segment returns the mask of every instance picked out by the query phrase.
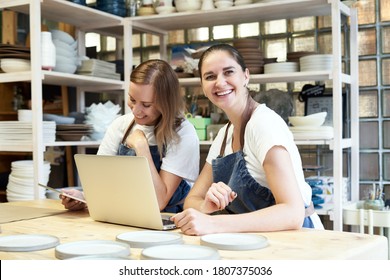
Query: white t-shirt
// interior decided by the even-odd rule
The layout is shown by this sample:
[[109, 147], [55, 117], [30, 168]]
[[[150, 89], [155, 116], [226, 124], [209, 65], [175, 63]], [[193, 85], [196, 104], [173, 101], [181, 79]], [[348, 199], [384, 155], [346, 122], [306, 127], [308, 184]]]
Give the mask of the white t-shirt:
[[[263, 164], [267, 152], [274, 146], [284, 146], [290, 155], [295, 173], [302, 197], [306, 206], [310, 204], [312, 194], [311, 187], [306, 183], [303, 172], [301, 158], [297, 147], [294, 141], [293, 136], [286, 123], [279, 115], [264, 104], [260, 104], [253, 113], [252, 116], [248, 122], [245, 130], [243, 151], [247, 169], [253, 178], [261, 185], [269, 189], [269, 185], [266, 178]], [[219, 132], [216, 137], [210, 148], [206, 161], [211, 164], [213, 159], [218, 158], [226, 129], [226, 124]], [[232, 142], [233, 124], [229, 129], [224, 156], [233, 153], [232, 146]], [[316, 228], [324, 228], [321, 223], [317, 214], [313, 214], [312, 220]]]
[[[183, 178], [192, 186], [199, 174], [199, 165], [200, 157], [199, 140], [194, 127], [188, 120], [184, 120], [177, 131], [180, 138], [179, 142], [168, 144], [164, 158], [162, 160], [161, 170], [169, 172]], [[114, 120], [108, 128], [101, 143], [97, 154], [102, 155], [116, 155], [124, 135], [127, 129], [134, 118], [133, 113], [130, 112]], [[156, 141], [154, 133], [154, 127], [135, 124], [132, 128], [132, 132], [136, 129], [142, 130], [145, 134], [148, 141], [149, 145], [156, 145]]]

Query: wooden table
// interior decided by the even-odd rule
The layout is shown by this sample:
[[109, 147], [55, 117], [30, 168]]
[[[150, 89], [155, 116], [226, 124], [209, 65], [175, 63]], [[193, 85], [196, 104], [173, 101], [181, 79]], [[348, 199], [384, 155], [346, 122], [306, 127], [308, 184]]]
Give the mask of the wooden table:
[[[382, 236], [323, 230], [302, 229], [295, 231], [263, 232], [258, 234], [268, 237], [269, 246], [263, 249], [243, 251], [237, 251], [219, 250], [222, 259], [239, 260], [257, 259], [272, 260], [289, 260], [293, 259], [302, 260], [358, 259], [371, 260], [388, 259], [387, 238]], [[30, 218], [25, 220], [11, 221], [0, 224], [1, 232], [0, 236], [20, 234], [50, 234], [58, 237], [62, 243], [86, 240], [114, 240], [118, 234], [131, 231], [139, 231], [143, 229], [119, 225], [97, 222], [91, 219], [87, 211], [60, 211], [61, 213], [42, 217]], [[55, 259], [55, 248], [40, 251], [26, 252], [0, 252], [0, 260], [46, 260]], [[59, 200], [38, 200], [36, 201], [10, 202], [6, 204], [15, 207], [19, 206], [60, 210], [64, 210]], [[189, 244], [200, 244], [200, 237], [183, 235], [184, 243]], [[131, 248], [131, 259], [139, 259], [142, 248]]]

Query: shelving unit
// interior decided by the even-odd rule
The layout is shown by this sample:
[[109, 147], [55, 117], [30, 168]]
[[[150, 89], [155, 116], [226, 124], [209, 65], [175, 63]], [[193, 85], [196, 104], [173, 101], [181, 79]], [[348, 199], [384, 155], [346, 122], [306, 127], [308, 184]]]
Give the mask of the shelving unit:
[[[31, 61], [31, 72], [0, 74], [0, 83], [23, 81], [31, 81], [33, 116], [33, 131], [32, 144], [24, 147], [16, 146], [0, 146], [0, 151], [31, 151], [33, 155], [35, 172], [34, 176], [35, 196], [38, 197], [38, 185], [43, 165], [43, 153], [46, 146], [98, 146], [99, 142], [70, 142], [42, 143], [42, 84], [46, 84], [77, 87], [78, 99], [78, 111], [83, 109], [84, 91], [103, 90], [111, 90], [126, 95], [124, 88], [128, 88], [133, 55], [131, 41], [133, 32], [146, 32], [160, 36], [160, 51], [162, 59], [167, 59], [167, 37], [168, 31], [180, 29], [198, 28], [212, 26], [304, 17], [330, 15], [332, 19], [333, 68], [331, 72], [323, 71], [304, 73], [306, 72], [283, 74], [260, 74], [251, 76], [251, 82], [256, 83], [333, 80], [333, 112], [334, 140], [296, 141], [300, 145], [329, 145], [333, 152], [334, 190], [334, 206], [330, 213], [333, 220], [335, 230], [342, 230], [343, 221], [342, 212], [342, 191], [343, 149], [351, 149], [351, 201], [357, 201], [359, 197], [359, 141], [358, 88], [358, 54], [357, 45], [358, 30], [356, 9], [350, 9], [338, 0], [279, 0], [208, 11], [199, 11], [126, 18], [120, 17], [62, 0], [2, 0], [0, 4], [0, 8], [5, 8], [30, 15]], [[41, 70], [40, 37], [42, 18], [49, 20], [67, 23], [77, 27], [77, 38], [79, 42], [79, 53], [84, 54], [84, 36], [87, 31], [118, 37], [123, 37], [125, 81], [119, 81], [46, 71]], [[350, 74], [342, 73], [341, 32], [341, 14], [348, 16], [350, 21]], [[350, 138], [343, 138], [342, 115], [342, 84], [350, 84], [351, 94], [350, 106], [351, 110]], [[199, 78], [179, 79], [183, 86], [199, 86]]]
[[47, 146], [72, 146], [85, 147], [90, 146], [95, 147], [99, 145], [99, 141], [92, 141], [68, 142], [64, 141], [52, 143], [43, 143], [42, 106], [42, 85], [44, 84], [77, 87], [77, 107], [78, 111], [83, 111], [84, 107], [84, 91], [91, 91], [95, 92], [106, 91], [110, 91], [117, 92], [124, 95], [125, 82], [101, 78], [41, 70], [41, 44], [40, 40], [41, 26], [42, 19], [66, 23], [77, 27], [77, 37], [79, 45], [79, 55], [85, 55], [85, 32], [95, 32], [116, 37], [123, 37], [123, 18], [63, 0], [4, 0], [0, 2], [0, 9], [9, 9], [19, 13], [29, 14], [30, 34], [31, 71], [12, 73], [4, 73], [0, 74], [0, 83], [15, 82], [31, 82], [31, 101], [33, 113], [32, 128], [32, 135], [31, 144], [27, 145], [0, 145], [0, 151], [32, 152], [34, 172], [34, 194], [35, 198], [39, 198], [39, 190], [38, 183], [42, 177], [43, 173], [43, 154]]
[[[166, 59], [166, 44], [168, 31], [180, 29], [187, 29], [222, 25], [243, 23], [313, 16], [331, 16], [332, 22], [331, 30], [332, 34], [333, 68], [331, 72], [322, 71], [306, 73], [302, 72], [297, 73], [263, 74], [251, 76], [251, 83], [310, 81], [317, 81], [332, 80], [333, 88], [333, 114], [334, 140], [296, 141], [300, 145], [329, 145], [333, 152], [334, 200], [333, 209], [329, 213], [334, 223], [334, 229], [341, 231], [343, 226], [342, 208], [343, 210], [342, 193], [343, 149], [351, 149], [351, 172], [350, 176], [352, 201], [357, 201], [359, 197], [359, 141], [358, 88], [358, 56], [357, 45], [358, 30], [356, 9], [350, 8], [337, 0], [274, 0], [276, 1], [238, 6], [224, 9], [216, 9], [209, 11], [198, 11], [127, 18], [124, 22], [125, 57], [132, 58], [132, 50], [129, 42], [133, 32], [145, 32], [160, 36], [161, 59]], [[341, 15], [349, 16], [350, 24], [350, 38], [350, 75], [342, 72], [341, 33]], [[343, 84], [350, 84], [351, 98], [350, 102], [351, 114], [350, 138], [343, 138], [342, 109], [342, 90]], [[183, 86], [199, 86], [199, 78], [187, 78], [179, 80]], [[125, 63], [125, 69], [131, 69], [132, 62], [129, 58]], [[125, 73], [125, 77], [129, 77], [129, 73]]]

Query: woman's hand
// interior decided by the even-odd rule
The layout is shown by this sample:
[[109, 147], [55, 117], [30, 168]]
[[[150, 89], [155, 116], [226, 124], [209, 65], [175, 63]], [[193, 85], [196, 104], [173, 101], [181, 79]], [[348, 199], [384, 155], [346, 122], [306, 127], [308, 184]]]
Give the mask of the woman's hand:
[[213, 183], [207, 192], [205, 196], [204, 201], [201, 206], [201, 211], [204, 213], [210, 213], [221, 210], [225, 209], [238, 195], [227, 185], [221, 182], [217, 183]]
[[[62, 198], [62, 203], [66, 209], [71, 210], [81, 210], [85, 208], [86, 208], [87, 205], [84, 203], [68, 197], [61, 195], [60, 196], [61, 200]], [[85, 199], [83, 194], [81, 191], [74, 189], [71, 189], [67, 190], [61, 190], [65, 193], [84, 200]]]
[[171, 219], [175, 224], [177, 228], [180, 228], [183, 233], [187, 235], [201, 235], [213, 233], [217, 232], [219, 229], [214, 222], [216, 216], [211, 216], [207, 214], [202, 213], [192, 208], [189, 208], [171, 217]]
[[127, 146], [136, 150], [136, 151], [141, 147], [148, 147], [149, 145], [146, 137], [143, 131], [137, 129], [134, 131], [127, 137], [126, 142]]

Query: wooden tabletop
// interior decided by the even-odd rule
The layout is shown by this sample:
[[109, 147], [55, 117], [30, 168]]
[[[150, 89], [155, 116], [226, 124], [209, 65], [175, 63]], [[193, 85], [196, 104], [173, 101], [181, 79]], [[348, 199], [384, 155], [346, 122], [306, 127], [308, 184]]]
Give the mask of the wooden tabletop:
[[[388, 258], [387, 239], [382, 236], [323, 230], [302, 229], [296, 231], [262, 232], [258, 234], [268, 238], [269, 245], [265, 248], [254, 250], [238, 251], [218, 250], [222, 259], [237, 259], [241, 260], [250, 259], [281, 260], [288, 260], [292, 259], [305, 260], [354, 259], [362, 259], [367, 260]], [[12, 221], [8, 221], [0, 224], [1, 236], [20, 234], [47, 234], [57, 236], [60, 240], [61, 244], [69, 242], [88, 240], [115, 240], [117, 235], [125, 232], [145, 230], [139, 228], [99, 222], [92, 220], [87, 211], [55, 211], [50, 215], [45, 215], [34, 218], [30, 215], [25, 219], [19, 215]], [[27, 260], [31, 259], [40, 260], [56, 259], [55, 254], [55, 248], [30, 252], [6, 252], [0, 251], [0, 260]], [[44, 209], [43, 213], [47, 213], [47, 209], [56, 210], [64, 210], [59, 200], [39, 200], [7, 203], [7, 207], [33, 207], [37, 209]], [[200, 244], [200, 237], [183, 235], [184, 244]], [[131, 248], [131, 259], [140, 259], [142, 248]], [[173, 231], [180, 233], [180, 229]]]

